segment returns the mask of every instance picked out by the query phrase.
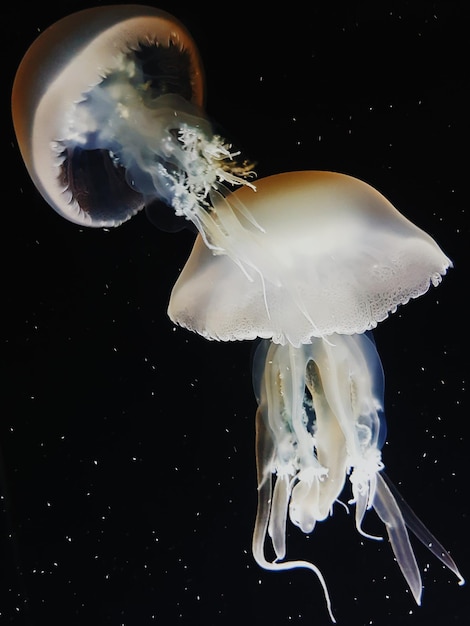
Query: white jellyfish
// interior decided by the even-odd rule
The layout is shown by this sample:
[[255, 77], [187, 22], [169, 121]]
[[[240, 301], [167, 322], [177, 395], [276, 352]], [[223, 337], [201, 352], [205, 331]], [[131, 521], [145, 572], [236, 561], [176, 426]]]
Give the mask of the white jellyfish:
[[[450, 555], [417, 518], [382, 473], [384, 466], [381, 455], [386, 429], [383, 408], [383, 371], [370, 331], [399, 306], [425, 293], [433, 283], [436, 287], [451, 264], [434, 240], [399, 213], [380, 193], [362, 181], [338, 173], [307, 171], [281, 174], [258, 180], [256, 193], [243, 187], [224, 201], [246, 206], [260, 228], [245, 224], [246, 236], [236, 244], [244, 267], [237, 266], [226, 255], [214, 255], [198, 237], [191, 254], [173, 289], [168, 312], [173, 321], [210, 339], [227, 341], [264, 338], [254, 360], [254, 384], [259, 404], [257, 423], [258, 510], [253, 539], [253, 554], [259, 565], [275, 571], [305, 566], [315, 572], [322, 583], [330, 615], [334, 621], [325, 580], [317, 567], [309, 561], [285, 561], [287, 517], [305, 533], [312, 532], [316, 523], [330, 516], [349, 475], [357, 530], [367, 537], [361, 526], [366, 510], [373, 507], [386, 527], [393, 552], [417, 603], [421, 603], [422, 579], [408, 537], [407, 526], [463, 583], [463, 579]], [[265, 545], [268, 534], [276, 557], [271, 563], [265, 556]]]

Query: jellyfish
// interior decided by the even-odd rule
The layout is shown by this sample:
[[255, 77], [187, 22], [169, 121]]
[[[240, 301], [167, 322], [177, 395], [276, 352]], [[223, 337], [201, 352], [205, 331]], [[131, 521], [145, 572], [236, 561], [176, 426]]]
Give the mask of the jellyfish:
[[[308, 560], [285, 560], [287, 518], [305, 533], [311, 533], [317, 523], [330, 517], [349, 479], [352, 494], [348, 504], [355, 506], [355, 524], [359, 534], [373, 538], [362, 527], [366, 511], [373, 508], [385, 526], [394, 555], [418, 606], [421, 602], [422, 582], [407, 528], [463, 582], [463, 578], [450, 555], [412, 511], [385, 474], [381, 451], [386, 435], [383, 394], [383, 370], [371, 330], [409, 300], [423, 295], [431, 285], [437, 286], [452, 264], [432, 238], [399, 213], [387, 199], [366, 183], [346, 175], [332, 172], [300, 171], [274, 175], [257, 181], [257, 192], [242, 187], [224, 201], [244, 205], [261, 228], [245, 223], [246, 235], [242, 243], [244, 264], [240, 269], [227, 255], [214, 255], [199, 237], [172, 291], [168, 312], [174, 322], [211, 340], [228, 341], [262, 339], [254, 358], [253, 377], [258, 406], [256, 418], [256, 446], [258, 489], [258, 508], [253, 536], [253, 555], [258, 564], [269, 570], [283, 570], [301, 567], [312, 570], [321, 581], [330, 617], [334, 621], [329, 593], [322, 572]], [[265, 557], [268, 537], [274, 559]]]
[[231, 250], [223, 250], [224, 225], [219, 222], [212, 199], [228, 194], [227, 185], [252, 185], [252, 164], [238, 160], [238, 153], [216, 132], [204, 111], [204, 73], [199, 53], [191, 36], [178, 20], [164, 11], [137, 5], [120, 5], [87, 9], [65, 17], [45, 30], [32, 44], [18, 68], [12, 91], [12, 115], [19, 147], [31, 179], [45, 200], [63, 217], [78, 224], [93, 227], [118, 226], [155, 201], [162, 201], [172, 207], [176, 215], [190, 221], [213, 250], [231, 254]]

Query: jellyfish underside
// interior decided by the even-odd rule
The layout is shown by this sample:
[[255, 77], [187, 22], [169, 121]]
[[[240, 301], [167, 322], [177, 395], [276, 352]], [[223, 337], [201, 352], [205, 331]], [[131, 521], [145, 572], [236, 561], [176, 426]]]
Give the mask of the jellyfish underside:
[[202, 66], [196, 46], [186, 29], [172, 16], [157, 9], [135, 5], [88, 9], [64, 18], [45, 31], [31, 46], [21, 63], [14, 81], [12, 97], [13, 119], [20, 149], [29, 173], [44, 198], [60, 215], [76, 223], [94, 227], [118, 226], [148, 205], [160, 200], [170, 205], [176, 214], [193, 223], [211, 249], [220, 250], [221, 226], [212, 207], [212, 195], [218, 198], [229, 193], [226, 185], [251, 185], [251, 164], [237, 161], [238, 154], [214, 129], [203, 109], [204, 80]]
[[[144, 6], [122, 5], [91, 9], [69, 16], [46, 30], [33, 44], [18, 69], [12, 96], [13, 120], [21, 152], [30, 176], [46, 201], [63, 217], [78, 224], [96, 227], [118, 226], [143, 209], [164, 201], [177, 215], [192, 223], [199, 233], [192, 252], [172, 292], [168, 312], [172, 321], [209, 339], [231, 341], [262, 338], [254, 362], [254, 385], [259, 407], [256, 416], [256, 448], [258, 479], [258, 508], [253, 537], [253, 556], [261, 566], [275, 571], [303, 567], [314, 571], [322, 585], [331, 618], [334, 622], [327, 585], [318, 567], [307, 560], [285, 561], [287, 517], [306, 534], [331, 514], [349, 476], [357, 531], [370, 538], [361, 526], [366, 510], [373, 508], [385, 525], [397, 561], [418, 605], [421, 599], [421, 578], [408, 535], [408, 528], [464, 583], [454, 561], [406, 504], [383, 472], [381, 449], [387, 432], [383, 410], [383, 371], [370, 331], [400, 305], [425, 293], [431, 284], [438, 285], [451, 263], [431, 237], [412, 224], [372, 187], [351, 177], [331, 172], [291, 172], [253, 181], [252, 167], [214, 129], [203, 110], [204, 92], [203, 70], [197, 49], [186, 29], [168, 13]], [[269, 536], [275, 557], [271, 562], [264, 554]]]

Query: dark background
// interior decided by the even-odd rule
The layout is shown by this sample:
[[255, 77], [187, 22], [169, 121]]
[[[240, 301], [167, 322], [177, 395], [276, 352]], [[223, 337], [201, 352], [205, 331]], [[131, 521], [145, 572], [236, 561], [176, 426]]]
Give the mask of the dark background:
[[[70, 12], [93, 5], [86, 2], [32, 3], [18, 0], [4, 20], [4, 141], [2, 299], [2, 357], [0, 569], [0, 623], [24, 625], [200, 626], [329, 624], [321, 589], [313, 574], [301, 570], [279, 574], [263, 572], [251, 557], [251, 536], [256, 507], [254, 440], [255, 403], [250, 378], [251, 344], [213, 344], [174, 326], [165, 315], [171, 288], [191, 249], [193, 235], [188, 231], [172, 234], [155, 229], [143, 214], [111, 232], [84, 229], [60, 219], [37, 194], [20, 159], [9, 117], [9, 96], [16, 66], [38, 32]], [[390, 199], [401, 212], [434, 237], [456, 264], [439, 288], [408, 304], [379, 327], [374, 335], [384, 364], [389, 437], [383, 453], [388, 474], [421, 518], [452, 553], [464, 575], [470, 576], [468, 537], [468, 250], [469, 244], [468, 155], [468, 2], [311, 2], [280, 5], [255, 3], [162, 2], [157, 5], [178, 17], [194, 35], [207, 69], [207, 113], [257, 166], [259, 176], [295, 169], [332, 169], [365, 179]], [[308, 538], [290, 526], [290, 555], [310, 558], [322, 569], [329, 586], [337, 622], [344, 625], [411, 626], [469, 623], [469, 592], [420, 545], [414, 543], [424, 582], [423, 606], [417, 609], [387, 545], [359, 538], [351, 518], [340, 508]], [[371, 511], [365, 528], [379, 529]]]

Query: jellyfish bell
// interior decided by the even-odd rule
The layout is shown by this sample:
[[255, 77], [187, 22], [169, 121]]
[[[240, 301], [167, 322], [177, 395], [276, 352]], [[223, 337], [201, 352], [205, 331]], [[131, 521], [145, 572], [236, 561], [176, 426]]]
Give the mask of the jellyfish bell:
[[223, 182], [240, 184], [246, 171], [243, 166], [235, 165], [234, 154], [222, 138], [215, 134], [204, 112], [204, 74], [198, 50], [190, 34], [178, 20], [166, 12], [140, 5], [116, 5], [84, 10], [64, 18], [45, 30], [31, 46], [20, 64], [14, 83], [12, 97], [12, 114], [19, 147], [30, 176], [42, 196], [60, 215], [77, 224], [98, 227], [116, 226], [127, 220], [146, 205], [160, 199], [172, 206], [176, 213], [192, 221], [209, 242], [218, 236], [204, 231], [209, 190]]
[[[407, 526], [463, 583], [463, 579], [449, 554], [410, 510], [384, 476], [381, 451], [386, 431], [383, 397], [383, 370], [370, 330], [400, 306], [436, 285], [452, 264], [433, 239], [400, 214], [379, 192], [360, 180], [335, 172], [289, 172], [257, 181], [257, 192], [242, 187], [216, 205], [219, 222], [224, 223], [224, 205], [228, 216], [239, 215], [240, 229], [227, 228], [224, 246], [232, 255], [214, 254], [199, 237], [172, 291], [168, 311], [172, 321], [209, 339], [228, 341], [263, 338], [254, 360], [254, 386], [258, 402], [256, 448], [258, 483], [258, 508], [253, 536], [253, 556], [265, 569], [280, 570], [303, 567], [314, 571], [322, 584], [330, 616], [334, 620], [328, 590], [320, 569], [308, 560], [285, 560], [287, 517], [305, 533], [311, 533], [317, 523], [331, 515], [349, 476], [358, 533], [375, 540], [362, 527], [365, 512], [372, 507], [384, 523], [397, 561], [418, 605], [421, 601], [422, 579], [409, 539]], [[265, 544], [269, 535], [274, 561], [265, 557]], [[244, 209], [253, 221], [242, 218]]]
[[[256, 192], [244, 186], [215, 204], [221, 224], [237, 212], [241, 227], [237, 229], [227, 222], [224, 248], [233, 251], [232, 255], [214, 255], [199, 238], [171, 294], [169, 316], [179, 324], [208, 338], [226, 341], [260, 338], [268, 338], [277, 343], [289, 343], [295, 346], [311, 342], [312, 338], [327, 336], [333, 333], [352, 334], [372, 329], [400, 305], [425, 293], [431, 284], [437, 285], [452, 263], [432, 239], [398, 212], [387, 199], [368, 184], [350, 176], [332, 172], [302, 171], [275, 175], [256, 181]], [[243, 219], [241, 207], [245, 208], [257, 224]]]

